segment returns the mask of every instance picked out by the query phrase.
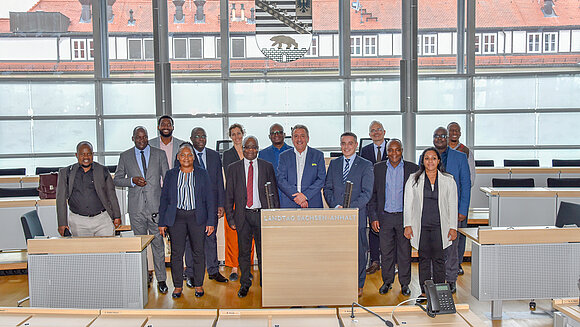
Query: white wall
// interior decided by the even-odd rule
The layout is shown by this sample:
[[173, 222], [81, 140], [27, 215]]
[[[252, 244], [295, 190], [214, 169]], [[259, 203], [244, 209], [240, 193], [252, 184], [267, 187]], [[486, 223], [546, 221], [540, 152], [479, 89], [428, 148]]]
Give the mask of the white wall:
[[339, 43], [340, 45], [339, 35], [337, 34], [333, 34], [333, 56], [339, 56]]
[[580, 52], [580, 30], [574, 30], [570, 33], [572, 33], [571, 38], [571, 51], [574, 52]]
[[440, 55], [447, 55], [452, 54], [452, 33], [448, 32], [446, 33], [437, 33], [438, 53]]
[[110, 37], [108, 38], [109, 46], [109, 59], [117, 59], [116, 56], [116, 46], [115, 37]]
[[117, 37], [116, 40], [117, 55], [117, 59], [127, 60], [128, 56], [127, 43], [127, 38], [125, 37]]
[[526, 51], [527, 45], [526, 32], [524, 31], [514, 31], [512, 35], [513, 35], [513, 53], [525, 53]]
[[504, 49], [505, 43], [505, 36], [503, 32], [501, 31], [500, 30], [497, 34], [497, 39], [496, 37], [497, 42], [496, 47], [496, 51], [499, 55], [500, 54], [505, 52], [505, 47]]
[[329, 34], [320, 34], [318, 38], [319, 43], [318, 44], [318, 56], [322, 56], [329, 57], [333, 56], [333, 35]]
[[213, 36], [204, 36], [203, 39], [203, 57], [206, 58], [216, 58], [216, 54], [215, 37]]
[[559, 32], [558, 40], [559, 44], [558, 52], [569, 52], [570, 50], [570, 34], [571, 36], [570, 30], [564, 30]]
[[456, 55], [457, 53], [457, 32], [453, 32], [452, 35], [452, 45], [451, 43], [452, 50], [452, 54]]
[[392, 34], [379, 34], [378, 37], [378, 55], [381, 56], [391, 56], [393, 51], [392, 46]]
[[51, 37], [36, 37], [32, 38], [0, 38], [0, 60], [57, 60], [57, 38]]
[[71, 47], [70, 38], [66, 37], [62, 38], [60, 38], [59, 43], [59, 52], [60, 60], [71, 60]]
[[246, 36], [246, 54], [247, 58], [265, 58], [265, 57], [258, 47], [255, 36]]
[[394, 56], [398, 56], [402, 55], [402, 38], [401, 34], [393, 34], [393, 54]]

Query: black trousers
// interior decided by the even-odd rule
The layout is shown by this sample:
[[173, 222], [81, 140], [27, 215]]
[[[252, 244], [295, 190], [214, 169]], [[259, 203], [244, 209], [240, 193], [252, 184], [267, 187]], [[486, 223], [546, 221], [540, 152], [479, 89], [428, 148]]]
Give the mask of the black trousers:
[[[206, 266], [208, 275], [216, 275], [219, 271], [219, 264], [217, 254], [217, 240], [216, 236], [217, 232], [217, 224], [213, 227], [215, 227], [215, 231], [209, 236], [205, 235], [205, 254]], [[192, 278], [193, 276], [193, 256], [191, 247], [186, 244], [185, 255], [185, 261], [186, 265], [185, 274], [187, 277]]]
[[239, 267], [241, 271], [240, 283], [242, 287], [250, 287], [252, 284], [250, 277], [252, 242], [253, 238], [255, 241], [256, 250], [260, 274], [260, 285], [262, 284], [261, 277], [261, 269], [262, 265], [261, 260], [261, 213], [258, 211], [253, 211], [245, 208], [245, 220], [243, 226], [237, 226], [239, 257], [238, 256]]
[[410, 241], [404, 236], [403, 213], [390, 213], [382, 211], [379, 215], [379, 220], [380, 228], [379, 232], [380, 246], [382, 256], [381, 267], [382, 278], [384, 283], [393, 283], [395, 276], [395, 265], [398, 259], [399, 279], [400, 285], [409, 285], [411, 281], [411, 248]]
[[180, 289], [183, 285], [183, 258], [186, 245], [186, 239], [189, 238], [189, 245], [192, 249], [193, 259], [193, 276], [194, 286], [199, 287], [203, 285], [205, 270], [205, 258], [204, 254], [205, 232], [205, 224], [198, 225], [196, 219], [195, 210], [189, 210], [189, 211], [178, 209], [176, 215], [175, 221], [173, 226], [168, 227], [171, 245], [171, 270], [174, 287]]
[[380, 236], [370, 228], [369, 227], [368, 235], [368, 239], [370, 254], [370, 264], [372, 264], [372, 262], [381, 262], [380, 238]]
[[[445, 264], [444, 253], [442, 245], [441, 228], [438, 228], [421, 228], [420, 235], [420, 239], [418, 252], [419, 256], [419, 281], [423, 294], [424, 292], [424, 282], [429, 279], [431, 279], [436, 283], [445, 283]], [[431, 271], [431, 265], [432, 267], [432, 274]]]

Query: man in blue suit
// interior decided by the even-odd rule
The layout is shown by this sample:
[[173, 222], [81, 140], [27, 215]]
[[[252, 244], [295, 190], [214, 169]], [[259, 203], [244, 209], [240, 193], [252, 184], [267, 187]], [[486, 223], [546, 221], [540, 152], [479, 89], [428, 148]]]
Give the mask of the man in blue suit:
[[278, 187], [281, 193], [280, 198], [280, 208], [323, 208], [321, 190], [324, 184], [326, 174], [324, 156], [322, 152], [308, 146], [309, 138], [308, 130], [306, 126], [298, 124], [292, 128], [292, 141], [295, 148], [287, 150], [280, 154], [277, 176], [278, 182]]
[[[225, 192], [223, 180], [222, 164], [218, 152], [210, 149], [206, 148], [207, 139], [207, 135], [204, 129], [200, 127], [196, 127], [192, 130], [190, 138], [194, 148], [195, 164], [207, 170], [211, 184], [211, 187], [207, 190], [212, 193], [216, 206], [209, 214], [213, 216], [214, 226], [217, 230], [218, 219], [224, 217], [225, 197]], [[209, 279], [219, 282], [228, 282], [228, 279], [219, 273], [219, 265], [217, 255], [217, 244], [216, 233], [206, 236], [205, 247], [205, 254], [207, 270]], [[193, 270], [189, 267], [193, 267], [193, 255], [190, 247], [186, 246], [185, 256], [187, 268], [185, 272], [187, 279], [187, 286], [192, 288], [193, 282], [192, 276]]]
[[[470, 171], [467, 157], [464, 153], [451, 149], [448, 145], [448, 132], [446, 128], [442, 127], [438, 127], [434, 132], [433, 137], [433, 143], [435, 147], [441, 155], [442, 161], [442, 165], [447, 172], [453, 175], [457, 185], [458, 197], [458, 228], [467, 227], [467, 217], [469, 208], [471, 189]], [[459, 270], [458, 251], [459, 237], [451, 245], [445, 249], [446, 265], [446, 281], [450, 284], [452, 293], [456, 293], [456, 282]]]
[[258, 157], [269, 162], [273, 165], [274, 170], [276, 173], [278, 167], [279, 159], [280, 154], [285, 151], [292, 148], [285, 143], [285, 133], [282, 125], [276, 123], [270, 126], [269, 133], [269, 138], [272, 144], [269, 146], [259, 151]]
[[356, 135], [351, 132], [346, 132], [341, 135], [341, 150], [343, 155], [331, 161], [328, 170], [324, 187], [324, 196], [327, 203], [331, 208], [342, 208], [346, 184], [347, 180], [353, 183], [352, 190], [350, 208], [359, 208], [358, 235], [358, 269], [359, 273], [358, 296], [362, 296], [363, 287], [365, 282], [368, 244], [366, 235], [367, 217], [367, 204], [372, 197], [374, 179], [373, 172], [373, 167], [371, 162], [355, 154], [358, 144]]

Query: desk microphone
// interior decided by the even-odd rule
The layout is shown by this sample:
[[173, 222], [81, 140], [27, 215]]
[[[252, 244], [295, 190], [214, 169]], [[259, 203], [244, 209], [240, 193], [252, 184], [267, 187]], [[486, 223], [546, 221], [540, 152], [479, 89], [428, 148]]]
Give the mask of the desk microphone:
[[355, 306], [357, 306], [361, 308], [371, 314], [372, 314], [378, 318], [385, 323], [385, 325], [389, 327], [393, 327], [394, 326], [392, 322], [388, 320], [386, 320], [376, 313], [365, 307], [356, 302], [353, 302], [351, 308], [351, 313], [350, 318], [353, 319], [355, 318], [354, 309]]

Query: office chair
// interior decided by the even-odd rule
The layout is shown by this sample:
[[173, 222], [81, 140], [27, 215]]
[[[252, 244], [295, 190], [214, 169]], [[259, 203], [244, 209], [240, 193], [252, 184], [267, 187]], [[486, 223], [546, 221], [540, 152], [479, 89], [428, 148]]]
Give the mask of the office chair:
[[580, 167], [580, 159], [553, 159], [552, 162], [552, 167]]
[[562, 201], [558, 210], [555, 226], [562, 228], [565, 225], [569, 225], [574, 224], [580, 227], [580, 204]]
[[548, 187], [580, 187], [580, 178], [547, 178], [547, 183]]
[[35, 174], [37, 175], [50, 173], [54, 172], [58, 173], [60, 167], [36, 167]]
[[516, 178], [508, 179], [496, 178], [492, 178], [492, 186], [495, 187], [535, 187], [534, 179], [532, 178]]
[[232, 147], [233, 147], [233, 141], [231, 140], [220, 140], [216, 141], [216, 150], [220, 155], [221, 158], [224, 152]]
[[[21, 221], [24, 234], [26, 240], [32, 239], [38, 236], [45, 236], [38, 214], [36, 210], [32, 210], [23, 214], [21, 217]], [[17, 306], [20, 307], [22, 303], [23, 303], [31, 298], [29, 296], [22, 299], [17, 302]]]
[[5, 169], [0, 169], [0, 175], [3, 176], [9, 176], [13, 175], [20, 176], [25, 175], [25, 168], [3, 168]]
[[514, 160], [509, 159], [505, 159], [504, 162], [504, 167], [539, 167], [539, 160], [537, 159]]
[[494, 160], [475, 160], [475, 167], [494, 167]]
[[32, 196], [37, 197], [39, 196], [39, 192], [37, 188], [0, 188], [0, 198], [11, 197], [17, 197]]

